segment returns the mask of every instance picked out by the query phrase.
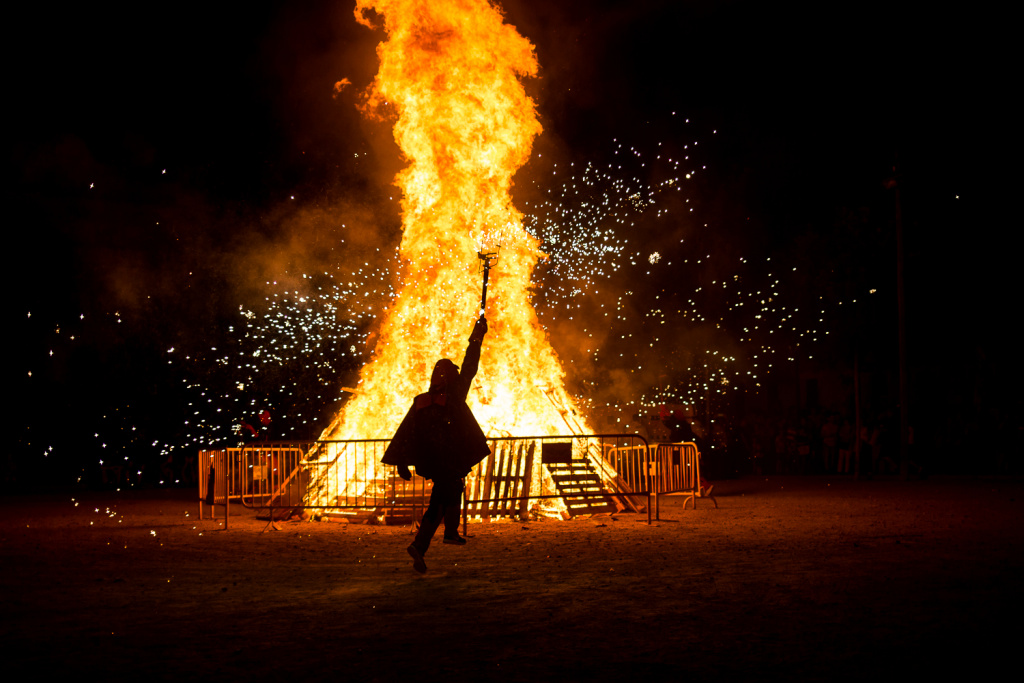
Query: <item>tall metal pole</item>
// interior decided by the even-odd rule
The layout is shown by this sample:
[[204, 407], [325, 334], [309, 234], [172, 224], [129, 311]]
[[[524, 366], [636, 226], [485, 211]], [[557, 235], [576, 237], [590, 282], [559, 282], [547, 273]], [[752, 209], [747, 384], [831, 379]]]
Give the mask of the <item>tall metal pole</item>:
[[900, 414], [900, 470], [902, 475], [905, 479], [909, 473], [909, 422], [906, 353], [904, 272], [904, 262], [903, 231], [901, 205], [899, 185], [895, 177], [895, 165], [892, 183], [895, 195], [895, 213], [897, 244], [897, 277], [899, 360], [899, 392]]
[[854, 391], [855, 413], [855, 443], [854, 456], [855, 460], [854, 469], [854, 475], [856, 479], [860, 479], [861, 447], [861, 432], [862, 426], [860, 392], [859, 361], [859, 345], [855, 347], [854, 370]]

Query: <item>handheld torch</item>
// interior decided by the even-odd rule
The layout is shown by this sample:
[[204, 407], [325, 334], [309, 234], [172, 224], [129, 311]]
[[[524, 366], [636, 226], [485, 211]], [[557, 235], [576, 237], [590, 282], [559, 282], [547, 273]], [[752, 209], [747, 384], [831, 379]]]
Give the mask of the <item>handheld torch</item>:
[[478, 252], [478, 258], [483, 262], [482, 266], [483, 270], [483, 282], [482, 295], [480, 309], [480, 316], [484, 317], [486, 306], [487, 288], [489, 276], [489, 272], [498, 259], [497, 252], [488, 253], [482, 252]]

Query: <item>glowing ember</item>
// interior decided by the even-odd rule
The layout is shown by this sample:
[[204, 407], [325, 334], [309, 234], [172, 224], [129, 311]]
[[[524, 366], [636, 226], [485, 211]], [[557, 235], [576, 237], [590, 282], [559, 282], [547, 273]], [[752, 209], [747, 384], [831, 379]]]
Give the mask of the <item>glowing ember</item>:
[[479, 312], [481, 278], [478, 252], [498, 252], [499, 258], [491, 272], [486, 312], [490, 327], [469, 405], [488, 434], [545, 435], [589, 430], [577, 416], [562, 381], [564, 374], [530, 303], [529, 290], [533, 271], [541, 255], [538, 241], [523, 229], [521, 213], [510, 202], [512, 175], [529, 159], [532, 143], [541, 130], [533, 103], [518, 78], [537, 74], [533, 47], [485, 0], [452, 0], [426, 3], [412, 0], [358, 0], [355, 18], [370, 27], [373, 9], [382, 16], [388, 39], [377, 47], [381, 68], [367, 95], [363, 112], [372, 116], [396, 115], [395, 137], [409, 164], [395, 179], [402, 191], [403, 237], [399, 251], [406, 271], [395, 300], [384, 314], [373, 359], [363, 368], [356, 393], [321, 438], [385, 438], [393, 435], [413, 396], [425, 390], [435, 360], [446, 357], [461, 363], [468, 335]]

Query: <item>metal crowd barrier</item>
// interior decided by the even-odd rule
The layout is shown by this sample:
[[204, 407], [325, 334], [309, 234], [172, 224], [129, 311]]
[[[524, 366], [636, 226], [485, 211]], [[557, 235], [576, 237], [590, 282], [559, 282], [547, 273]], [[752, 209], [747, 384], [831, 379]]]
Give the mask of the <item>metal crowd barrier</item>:
[[[463, 518], [526, 517], [540, 501], [562, 499], [567, 509], [588, 510], [614, 501], [618, 509], [647, 512], [649, 524], [658, 513], [657, 494], [682, 491], [699, 497], [699, 456], [693, 444], [659, 444], [650, 447], [642, 436], [631, 434], [576, 435], [488, 438], [492, 453], [467, 474]], [[269, 511], [271, 522], [298, 509], [318, 509], [322, 514], [359, 519], [382, 515], [394, 521], [417, 521], [428, 504], [432, 483], [418, 476], [407, 482], [397, 476], [396, 468], [379, 463], [390, 439], [368, 439], [303, 442], [260, 443], [221, 450], [201, 450], [199, 460], [200, 519], [207, 504], [216, 518], [216, 507], [224, 505], [225, 529], [232, 501], [249, 508]], [[553, 472], [563, 473], [556, 482]]]
[[199, 520], [203, 520], [204, 504], [211, 508], [211, 517], [216, 519], [216, 505], [224, 505], [225, 525], [226, 529], [229, 508], [227, 480], [227, 452], [223, 450], [209, 450], [203, 449], [199, 451], [198, 466]]
[[688, 493], [683, 508], [692, 502], [695, 510], [697, 498], [709, 498], [717, 508], [717, 501], [707, 492], [702, 489], [700, 470], [700, 454], [695, 443], [689, 442], [679, 443], [659, 443], [651, 445], [652, 455], [652, 471], [655, 493]]
[[227, 528], [231, 502], [235, 502], [251, 508], [294, 508], [303, 506], [308, 479], [303, 467], [303, 460], [310, 447], [308, 443], [266, 443], [219, 450], [200, 450], [198, 459], [199, 507], [199, 519], [204, 519], [204, 505], [211, 507], [211, 517], [216, 518], [217, 506], [224, 506], [225, 526]]
[[[488, 519], [494, 516], [527, 517], [531, 501], [562, 499], [568, 509], [576, 505], [577, 511], [593, 509], [589, 501], [615, 499], [638, 512], [646, 511], [651, 522], [650, 488], [648, 479], [639, 476], [629, 487], [606, 455], [617, 450], [632, 450], [634, 462], [623, 459], [616, 463], [621, 466], [625, 464], [641, 472], [649, 471], [647, 441], [641, 436], [633, 434], [577, 435], [503, 437], [489, 439], [492, 453], [475, 467], [466, 478], [466, 493], [463, 505], [463, 527], [471, 516]], [[533, 493], [535, 471], [552, 480], [550, 486], [546, 481], [538, 482], [541, 493]], [[568, 472], [560, 483], [556, 483], [554, 471]], [[634, 502], [643, 496], [648, 503], [641, 508]], [[544, 467], [538, 469], [533, 466], [539, 460]], [[542, 493], [556, 489], [558, 493]]]

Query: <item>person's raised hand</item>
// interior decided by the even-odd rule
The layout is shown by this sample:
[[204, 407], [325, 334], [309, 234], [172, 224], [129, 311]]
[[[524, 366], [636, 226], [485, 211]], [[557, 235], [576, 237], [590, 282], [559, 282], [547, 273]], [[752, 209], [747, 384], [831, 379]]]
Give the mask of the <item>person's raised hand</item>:
[[474, 342], [482, 341], [488, 329], [486, 318], [481, 315], [476, 322], [469, 341]]

